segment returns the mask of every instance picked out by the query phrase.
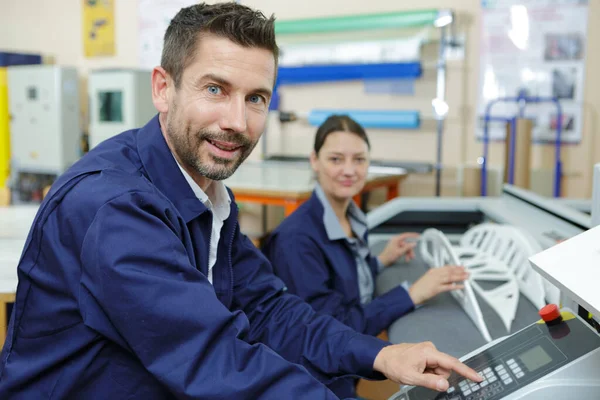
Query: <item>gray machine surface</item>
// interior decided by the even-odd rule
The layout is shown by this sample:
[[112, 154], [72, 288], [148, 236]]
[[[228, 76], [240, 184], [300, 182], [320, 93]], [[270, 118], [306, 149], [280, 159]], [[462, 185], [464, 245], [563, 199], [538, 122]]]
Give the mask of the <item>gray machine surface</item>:
[[[518, 226], [524, 229], [544, 248], [552, 246], [558, 241], [577, 235], [591, 227], [591, 217], [525, 190], [505, 185], [502, 196], [495, 198], [399, 198], [389, 202], [369, 213], [367, 217], [370, 230], [370, 241], [373, 252], [377, 254], [391, 235], [405, 231], [421, 231], [430, 227], [438, 228], [455, 240], [472, 226], [487, 221]], [[457, 357], [462, 356], [487, 343], [474, 324], [450, 294], [446, 293], [437, 296], [418, 309], [394, 322], [387, 331], [391, 342], [397, 343], [430, 340], [441, 350]], [[497, 314], [483, 301], [478, 301], [488, 329], [493, 339], [509, 335], [530, 324], [538, 318], [537, 310], [529, 300], [521, 296], [511, 332], [507, 332]], [[426, 271], [425, 264], [418, 258], [407, 265], [402, 263], [381, 272], [377, 279], [377, 293], [383, 293], [405, 281], [412, 283]]]
[[507, 338], [492, 343], [466, 356], [462, 361], [484, 377], [484, 381], [479, 384], [464, 379], [454, 374], [449, 378], [450, 388], [444, 393], [418, 387], [406, 387], [393, 396], [390, 400], [491, 400], [501, 399], [514, 400], [520, 399], [535, 400], [559, 399], [596, 400], [600, 397], [600, 378], [597, 373], [600, 369], [600, 335], [585, 322], [569, 310], [563, 310], [564, 321], [554, 325], [535, 322]]
[[[547, 248], [562, 240], [576, 235], [592, 227], [590, 216], [554, 201], [521, 189], [506, 185], [501, 196], [494, 198], [399, 198], [389, 202], [369, 213], [367, 217], [370, 230], [370, 243], [374, 253], [379, 253], [390, 236], [405, 231], [421, 231], [430, 227], [439, 228], [454, 241], [472, 226], [484, 222], [492, 222], [514, 225], [526, 230], [543, 248]], [[483, 301], [479, 302], [483, 316], [494, 341], [487, 344], [473, 323], [450, 294], [441, 294], [413, 312], [404, 316], [392, 324], [388, 330], [389, 339], [392, 343], [431, 341], [441, 350], [457, 357], [481, 355], [483, 350], [507, 338], [513, 341], [525, 330], [539, 319], [536, 308], [524, 296], [520, 298], [516, 317], [513, 322], [511, 332], [507, 332], [496, 313]], [[377, 278], [377, 293], [383, 293], [405, 281], [412, 283], [426, 271], [426, 265], [418, 258], [406, 264], [399, 263], [382, 271]], [[501, 394], [493, 394], [498, 385], [494, 385], [494, 389], [481, 391], [461, 397], [455, 393], [438, 397], [438, 393], [432, 392], [428, 395], [396, 396], [396, 400], [429, 399], [503, 399], [509, 392], [503, 389]], [[600, 379], [598, 383], [589, 384], [586, 388], [594, 387], [595, 397], [581, 397], [600, 400]], [[600, 353], [594, 350], [598, 356], [589, 362], [600, 364]], [[528, 390], [543, 382], [539, 380], [528, 386]], [[539, 398], [558, 398], [541, 391], [548, 396]], [[521, 397], [507, 397], [516, 399]]]
[[577, 199], [563, 198], [559, 198], [554, 200], [561, 204], [574, 209], [587, 215], [591, 215], [592, 201], [591, 199]]
[[450, 198], [398, 198], [386, 203], [369, 213], [367, 218], [372, 241], [380, 240], [386, 236], [404, 231], [415, 231], [420, 232], [427, 228], [434, 227], [449, 235], [460, 235], [473, 226], [486, 221], [513, 225], [526, 230], [544, 249], [553, 245], [558, 241], [566, 239], [576, 235], [591, 227], [591, 216], [547, 198], [510, 185], [505, 185], [501, 197]]
[[[388, 329], [389, 340], [394, 343], [432, 341], [439, 350], [457, 357], [460, 357], [487, 343], [472, 321], [462, 309], [456, 300], [448, 293], [443, 293], [435, 297], [417, 309], [394, 322]], [[537, 309], [525, 297], [521, 295], [516, 316], [511, 328], [511, 332], [507, 332], [502, 322], [496, 313], [483, 300], [479, 301], [480, 307], [490, 333], [493, 339], [499, 338], [515, 332], [529, 325], [538, 318]], [[406, 280], [410, 283], [415, 281], [426, 272], [427, 267], [417, 254], [417, 258], [409, 263], [398, 263], [394, 266], [387, 268], [378, 275], [376, 283], [377, 294], [382, 294]], [[374, 252], [378, 252], [384, 243], [380, 242], [373, 246]]]

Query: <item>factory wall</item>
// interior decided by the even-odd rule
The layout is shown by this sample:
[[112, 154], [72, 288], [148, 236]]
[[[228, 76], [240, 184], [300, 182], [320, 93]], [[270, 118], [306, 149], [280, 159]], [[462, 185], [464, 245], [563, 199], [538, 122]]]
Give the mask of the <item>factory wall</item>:
[[[475, 139], [474, 126], [479, 70], [480, 2], [476, 0], [401, 2], [390, 0], [348, 0], [344, 2], [308, 0], [298, 2], [269, 0], [249, 0], [244, 3], [262, 10], [267, 14], [274, 13], [280, 19], [285, 19], [359, 13], [370, 13], [414, 9], [451, 7], [457, 12], [458, 33], [466, 36], [465, 59], [449, 61], [446, 94], [450, 108], [443, 143], [443, 195], [456, 195], [462, 192], [457, 172], [464, 165], [474, 165], [482, 152], [482, 144]], [[116, 57], [89, 59], [84, 58], [81, 30], [82, 0], [41, 1], [37, 0], [0, 0], [0, 48], [44, 53], [49, 60], [59, 64], [76, 66], [80, 70], [83, 130], [87, 122], [86, 75], [90, 69], [106, 67], [135, 67], [137, 63], [137, 0], [115, 0], [116, 38]], [[589, 31], [587, 36], [586, 87], [583, 106], [584, 112], [583, 137], [581, 144], [563, 147], [564, 178], [563, 195], [570, 197], [591, 197], [591, 165], [600, 160], [600, 149], [598, 111], [600, 107], [600, 88], [600, 24], [592, 22], [600, 20], [600, 1], [591, 0], [589, 7]], [[336, 83], [282, 89], [282, 107], [291, 110], [308, 110], [315, 107], [400, 108], [420, 109], [424, 115], [431, 115], [431, 99], [435, 93], [435, 72], [431, 67], [436, 49], [425, 48], [425, 76], [417, 83], [415, 96], [366, 95], [361, 83]], [[435, 124], [425, 122], [419, 131], [371, 130], [372, 156], [377, 159], [434, 162], [436, 141]], [[315, 128], [300, 123], [281, 126], [272, 120], [267, 134], [269, 150], [291, 154], [309, 154]], [[547, 170], [549, 176], [537, 182], [539, 192], [545, 193], [549, 190], [553, 153], [550, 147], [536, 146], [533, 154], [534, 168]], [[410, 176], [402, 186], [402, 195], [433, 195], [434, 175]], [[494, 144], [490, 159], [492, 166], [503, 163], [503, 145]], [[258, 146], [253, 158], [260, 158], [260, 146]]]

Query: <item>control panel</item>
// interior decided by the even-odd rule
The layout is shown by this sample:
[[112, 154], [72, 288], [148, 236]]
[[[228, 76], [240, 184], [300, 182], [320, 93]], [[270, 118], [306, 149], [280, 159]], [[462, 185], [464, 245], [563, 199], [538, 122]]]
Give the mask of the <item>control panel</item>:
[[[569, 317], [556, 325], [547, 325], [543, 323], [536, 323], [495, 344], [485, 346], [478, 352], [463, 362], [474, 369], [485, 379], [480, 384], [466, 379], [454, 374], [449, 378], [450, 387], [444, 394], [428, 389], [417, 387], [401, 390], [389, 400], [491, 400], [502, 399], [550, 375], [560, 374], [569, 368], [576, 368], [579, 361], [587, 357], [596, 357], [600, 366], [600, 336], [588, 325], [572, 313], [568, 313]], [[600, 385], [594, 390], [598, 391], [596, 398], [600, 398]], [[587, 367], [580, 373], [586, 373]]]

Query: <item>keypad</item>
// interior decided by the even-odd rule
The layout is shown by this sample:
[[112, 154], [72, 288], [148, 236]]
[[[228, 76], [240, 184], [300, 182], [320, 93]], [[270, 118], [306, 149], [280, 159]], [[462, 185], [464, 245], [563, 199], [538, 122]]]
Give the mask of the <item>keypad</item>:
[[466, 400], [481, 400], [489, 398], [501, 393], [504, 389], [503, 385], [499, 382], [498, 382], [488, 385], [481, 389], [476, 393], [469, 394], [469, 395], [465, 393]]
[[508, 369], [502, 364], [491, 367], [487, 367], [479, 371], [479, 375], [483, 378], [482, 382], [478, 383], [467, 380], [459, 381], [456, 386], [451, 386], [447, 391], [448, 395], [453, 394], [458, 397], [460, 393], [468, 400], [483, 400], [494, 396], [500, 393], [504, 390], [504, 386], [513, 383], [513, 379], [509, 371], [513, 372], [518, 379], [520, 374], [524, 374], [518, 364], [511, 358], [512, 362], [507, 362]]
[[515, 359], [511, 359], [507, 361], [507, 364], [511, 370], [514, 376], [518, 379], [523, 378], [525, 375], [525, 371], [524, 373], [523, 368]]

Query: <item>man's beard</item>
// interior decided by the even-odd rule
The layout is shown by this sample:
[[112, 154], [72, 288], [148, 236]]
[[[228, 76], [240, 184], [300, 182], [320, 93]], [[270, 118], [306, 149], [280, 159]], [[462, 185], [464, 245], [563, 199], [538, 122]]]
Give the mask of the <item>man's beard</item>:
[[[212, 180], [223, 180], [228, 178], [236, 171], [239, 166], [250, 154], [257, 144], [244, 135], [239, 133], [213, 132], [205, 129], [192, 133], [189, 126], [183, 131], [169, 118], [167, 118], [167, 134], [175, 152], [183, 163], [192, 168], [201, 175]], [[211, 154], [207, 156], [211, 160], [201, 160], [197, 153], [204, 141], [220, 141], [230, 143], [239, 146], [238, 150], [240, 154], [237, 158], [233, 159], [222, 158]]]

